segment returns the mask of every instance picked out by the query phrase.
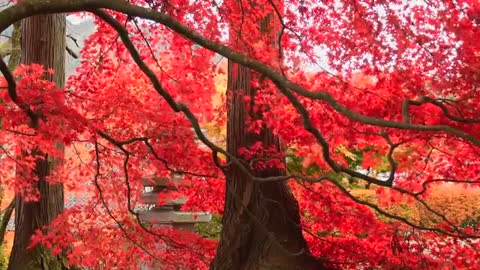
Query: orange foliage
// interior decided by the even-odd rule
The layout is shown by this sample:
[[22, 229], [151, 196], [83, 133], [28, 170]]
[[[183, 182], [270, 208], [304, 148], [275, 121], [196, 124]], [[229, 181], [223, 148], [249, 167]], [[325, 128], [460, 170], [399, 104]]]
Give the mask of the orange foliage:
[[[455, 224], [464, 226], [473, 221], [479, 221], [480, 217], [480, 188], [465, 188], [464, 186], [456, 184], [444, 184], [436, 187], [432, 187], [429, 191], [429, 194], [424, 201], [431, 209]], [[428, 210], [424, 205], [405, 196], [400, 197], [392, 191], [386, 191], [381, 200], [375, 189], [369, 190], [353, 190], [352, 193], [365, 201], [378, 204], [385, 210], [393, 214], [405, 217], [419, 225], [430, 226], [444, 222], [441, 217]], [[389, 200], [387, 199], [395, 197], [395, 199]]]

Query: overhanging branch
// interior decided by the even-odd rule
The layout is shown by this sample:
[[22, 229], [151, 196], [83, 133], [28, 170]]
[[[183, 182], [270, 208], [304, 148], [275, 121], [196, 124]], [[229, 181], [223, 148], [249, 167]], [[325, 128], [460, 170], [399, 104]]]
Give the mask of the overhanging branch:
[[21, 109], [26, 113], [33, 123], [35, 123], [38, 121], [38, 117], [33, 111], [28, 104], [27, 104], [21, 100], [18, 96], [16, 89], [16, 83], [15, 79], [10, 71], [10, 70], [6, 63], [0, 57], [0, 71], [3, 75], [7, 83], [7, 89], [10, 99]]
[[[336, 101], [334, 97], [326, 92], [312, 92], [293, 82], [277, 71], [260, 62], [250, 58], [219, 43], [208, 39], [167, 15], [152, 9], [136, 6], [122, 0], [105, 1], [101, 0], [58, 0], [53, 3], [41, 0], [26, 0], [0, 12], [0, 32], [13, 23], [21, 19], [38, 14], [83, 11], [89, 11], [99, 16], [117, 30], [135, 62], [151, 81], [155, 89], [167, 102], [175, 112], [182, 112], [190, 121], [199, 139], [213, 151], [226, 155], [248, 175], [255, 180], [267, 180], [255, 178], [234, 156], [220, 148], [207, 139], [201, 130], [198, 121], [190, 110], [183, 103], [177, 103], [169, 93], [163, 89], [155, 75], [141, 59], [135, 48], [129, 39], [127, 30], [114, 19], [99, 9], [104, 8], [133, 16], [151, 20], [164, 25], [186, 38], [235, 62], [250, 68], [264, 75], [277, 85], [282, 92], [298, 110], [304, 121], [308, 118], [308, 113], [305, 108], [301, 109], [294, 94], [309, 98], [323, 101], [329, 104], [333, 109], [351, 120], [374, 126], [422, 131], [433, 131], [450, 133], [466, 140], [480, 147], [480, 140], [462, 131], [447, 125], [419, 125], [411, 124], [406, 121], [402, 122], [390, 121], [378, 118], [366, 116], [353, 111]], [[340, 166], [332, 160], [325, 153], [328, 149], [328, 145], [317, 130], [307, 123], [305, 128], [316, 137], [318, 142], [323, 146], [326, 160], [335, 171], [341, 171], [351, 175], [379, 185], [390, 186], [393, 179], [385, 182]], [[9, 85], [8, 89], [15, 103], [19, 102], [15, 92], [15, 86], [13, 78], [2, 68], [2, 72], [5, 76]], [[17, 104], [28, 113], [29, 109], [20, 103]]]
[[[332, 96], [328, 93], [323, 91], [310, 91], [303, 87], [291, 81], [279, 72], [260, 62], [248, 57], [241, 53], [233, 50], [226, 46], [207, 38], [171, 17], [164, 13], [151, 9], [133, 5], [123, 0], [112, 0], [108, 1], [100, 0], [58, 0], [54, 2], [39, 0], [25, 0], [1, 12], [0, 13], [0, 33], [10, 25], [17, 21], [27, 17], [40, 14], [69, 12], [86, 11], [93, 12], [93, 11], [104, 8], [133, 16], [151, 20], [164, 25], [186, 38], [237, 63], [250, 68], [262, 74], [277, 84], [288, 90], [305, 97], [326, 102], [336, 111], [351, 120], [374, 126], [401, 129], [421, 131], [446, 132], [464, 139], [479, 147], [480, 145], [480, 140], [471, 135], [453, 127], [446, 125], [421, 125], [404, 122], [391, 121], [379, 118], [363, 115], [355, 112], [340, 103]], [[164, 97], [171, 106], [170, 101]]]

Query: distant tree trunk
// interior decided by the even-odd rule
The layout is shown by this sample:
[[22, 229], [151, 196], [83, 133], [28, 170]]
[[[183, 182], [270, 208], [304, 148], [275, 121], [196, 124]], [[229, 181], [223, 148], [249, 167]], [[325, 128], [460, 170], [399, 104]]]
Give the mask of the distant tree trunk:
[[[226, 172], [227, 186], [226, 199], [222, 223], [223, 227], [216, 256], [211, 266], [211, 270], [293, 270], [300, 269], [305, 270], [324, 269], [320, 261], [312, 256], [302, 233], [298, 203], [291, 192], [286, 182], [254, 183], [233, 164]], [[249, 115], [254, 118], [261, 119], [261, 114], [254, 115], [246, 108], [244, 99], [245, 95], [254, 101], [255, 91], [251, 86], [252, 77], [259, 79], [257, 74], [245, 67], [229, 61], [228, 70], [227, 97], [228, 95], [227, 146], [228, 152], [236, 155], [241, 147], [248, 147], [257, 142], [261, 142], [264, 147], [273, 147], [280, 151], [279, 139], [265, 125], [259, 135], [247, 131], [246, 121]], [[255, 170], [251, 173], [259, 177], [282, 176], [286, 174], [285, 169], [271, 168], [264, 170]], [[263, 32], [271, 37], [271, 46], [278, 48], [276, 34], [270, 34], [267, 26], [272, 20], [267, 16], [260, 26]], [[248, 207], [244, 211], [243, 203]]]
[[[15, 234], [13, 247], [9, 263], [8, 270], [36, 270], [40, 269], [49, 270], [64, 269], [64, 263], [60, 257], [52, 256], [48, 250], [40, 245], [32, 249], [26, 249], [35, 231], [51, 223], [56, 216], [63, 212], [64, 202], [63, 185], [48, 183], [46, 179], [53, 166], [52, 161], [45, 155], [45, 157], [37, 160], [35, 169], [38, 177], [38, 187], [40, 194], [40, 199], [35, 202], [28, 202], [20, 195], [16, 195], [15, 212]], [[21, 64], [27, 64], [36, 63], [41, 64], [46, 68], [51, 68], [55, 71], [54, 75], [49, 75], [45, 78], [56, 83], [57, 87], [64, 88], [65, 78], [65, 37], [66, 19], [64, 14], [57, 14], [53, 15], [43, 15], [28, 18], [22, 21], [21, 50]], [[31, 126], [36, 129], [39, 125], [32, 120]]]

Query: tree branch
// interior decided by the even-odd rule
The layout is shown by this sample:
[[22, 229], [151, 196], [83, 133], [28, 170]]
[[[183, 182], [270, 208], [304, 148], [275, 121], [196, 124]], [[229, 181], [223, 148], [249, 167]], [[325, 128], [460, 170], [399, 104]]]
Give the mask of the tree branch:
[[30, 106], [22, 101], [21, 100], [18, 96], [16, 89], [16, 82], [9, 68], [5, 62], [0, 57], [0, 71], [3, 75], [8, 85], [7, 88], [10, 99], [21, 109], [26, 113], [33, 123], [36, 123], [38, 120], [38, 116], [31, 110]]
[[[188, 39], [237, 63], [250, 68], [262, 74], [276, 84], [282, 86], [283, 88], [310, 99], [321, 100], [329, 104], [333, 109], [351, 120], [374, 126], [409, 130], [424, 131], [444, 132], [452, 134], [462, 138], [477, 146], [480, 146], [480, 140], [473, 136], [460, 130], [447, 125], [425, 125], [411, 124], [403, 122], [391, 121], [379, 118], [363, 115], [355, 112], [338, 102], [335, 98], [325, 91], [310, 91], [298, 84], [293, 82], [267, 65], [261, 62], [250, 58], [239, 52], [233, 50], [226, 46], [207, 38], [171, 17], [164, 13], [151, 9], [133, 5], [123, 0], [112, 0], [108, 1], [98, 0], [58, 0], [54, 2], [39, 0], [25, 0], [1, 12], [0, 13], [0, 32], [13, 23], [26, 17], [40, 14], [85, 11], [95, 12], [93, 11], [103, 8], [119, 12], [133, 16], [151, 20], [162, 24]], [[175, 102], [169, 95], [162, 96], [175, 111], [182, 111], [183, 107]], [[187, 116], [189, 112], [185, 112]]]
[[[345, 195], [349, 198], [356, 203], [366, 206], [374, 210], [378, 213], [388, 218], [399, 221], [413, 228], [418, 229], [424, 231], [429, 231], [453, 237], [464, 237], [468, 238], [479, 239], [480, 237], [479, 235], [467, 234], [460, 231], [456, 226], [452, 227], [449, 223], [450, 228], [457, 232], [455, 233], [442, 229], [433, 227], [429, 227], [423, 226], [416, 224], [404, 217], [393, 214], [384, 210], [377, 205], [360, 199], [351, 194], [348, 190], [339, 183], [333, 179], [330, 178], [326, 180], [335, 186]], [[312, 192], [315, 192], [305, 185], [301, 184], [303, 187]]]

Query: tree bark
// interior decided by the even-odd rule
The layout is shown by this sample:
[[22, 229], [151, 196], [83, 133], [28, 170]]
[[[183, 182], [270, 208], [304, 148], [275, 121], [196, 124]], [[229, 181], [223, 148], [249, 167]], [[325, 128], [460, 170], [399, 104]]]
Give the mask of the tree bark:
[[[302, 233], [298, 203], [289, 188], [286, 182], [276, 182], [262, 183], [254, 182], [237, 167], [233, 164], [224, 172], [227, 180], [222, 232], [215, 258], [211, 266], [211, 270], [294, 270], [298, 269], [307, 270], [325, 269], [321, 261], [311, 255]], [[273, 148], [280, 153], [280, 145], [279, 140], [267, 126], [263, 125], [260, 134], [248, 132], [246, 122], [248, 118], [262, 120], [262, 112], [252, 112], [257, 89], [251, 88], [253, 78], [262, 83], [258, 74], [245, 67], [229, 61], [228, 69], [227, 95], [228, 99], [227, 122], [227, 151], [239, 158], [238, 149], [246, 148], [260, 141], [263, 147]], [[280, 53], [278, 41], [279, 26], [276, 13], [272, 10], [258, 24], [260, 36], [258, 40], [265, 40], [265, 53], [270, 52], [274, 55]], [[275, 168], [260, 169], [251, 167], [251, 174], [259, 177], [282, 176], [286, 174], [285, 169]], [[281, 12], [284, 4], [280, 1], [269, 1], [258, 0], [250, 2], [251, 7], [262, 5], [268, 9], [272, 9], [272, 3], [277, 2], [277, 9]], [[232, 40], [242, 40], [242, 36], [236, 36], [238, 31], [232, 28], [241, 27], [243, 23], [232, 21], [230, 33]], [[245, 102], [245, 96], [249, 97], [250, 102], [248, 111]], [[252, 44], [243, 44], [248, 50], [260, 48], [250, 48]], [[233, 2], [239, 9], [246, 10], [237, 2]], [[244, 164], [249, 164], [248, 159]], [[280, 59], [281, 55], [275, 55]]]
[[17, 66], [19, 65], [20, 61], [20, 51], [21, 43], [20, 45], [21, 33], [21, 22], [17, 22], [14, 24], [14, 28], [12, 33], [11, 42], [11, 51], [8, 66], [11, 72], [14, 72]]
[[[61, 257], [53, 256], [45, 247], [38, 245], [34, 248], [28, 249], [27, 247], [34, 232], [50, 224], [55, 217], [64, 211], [64, 202], [63, 185], [47, 182], [46, 178], [50, 173], [53, 166], [52, 162], [47, 155], [41, 154], [42, 158], [37, 159], [35, 170], [38, 177], [38, 188], [41, 196], [37, 202], [25, 201], [21, 195], [16, 195], [15, 212], [15, 232], [14, 243], [8, 269], [13, 270], [64, 269], [64, 262]], [[46, 79], [53, 81], [60, 88], [64, 88], [65, 78], [65, 37], [66, 19], [64, 14], [56, 14], [52, 15], [43, 15], [31, 17], [22, 21], [21, 50], [21, 64], [39, 63], [46, 68], [51, 68], [56, 72], [52, 75], [46, 75]], [[32, 120], [31, 126], [36, 129], [39, 124]]]
[[[235, 270], [280, 269], [290, 270], [301, 269], [305, 270], [314, 269], [324, 269], [320, 261], [313, 257], [310, 253], [306, 242], [302, 234], [298, 204], [285, 182], [260, 183], [254, 183], [237, 168], [233, 166], [226, 171], [227, 185], [226, 199], [222, 223], [223, 228], [216, 256], [211, 266], [211, 270]], [[274, 146], [279, 150], [279, 141], [268, 128], [263, 128], [262, 132], [258, 135], [248, 132], [245, 123], [248, 114], [243, 101], [243, 95], [240, 91], [253, 98], [254, 94], [250, 85], [250, 81], [253, 74], [248, 68], [229, 62], [229, 69], [228, 88], [230, 100], [228, 107], [227, 138], [227, 150], [231, 153], [238, 153], [238, 149], [259, 141], [265, 146]], [[286, 173], [284, 169], [269, 169], [252, 172], [257, 176], [280, 176]], [[242, 198], [248, 198], [245, 211], [242, 202]]]
[[[225, 172], [227, 182], [226, 189], [226, 198], [222, 223], [223, 228], [216, 256], [211, 266], [212, 270], [248, 270], [267, 269], [290, 270], [301, 269], [305, 270], [316, 269], [324, 269], [321, 262], [312, 256], [302, 233], [298, 203], [291, 192], [286, 182], [280, 182], [262, 183], [254, 182], [236, 166], [232, 165]], [[258, 75], [247, 68], [229, 61], [227, 91], [228, 100], [227, 121], [227, 151], [239, 158], [238, 153], [239, 149], [248, 147], [260, 141], [263, 147], [274, 148], [280, 153], [280, 145], [278, 139], [269, 128], [263, 126], [259, 134], [248, 132], [246, 122], [249, 118], [262, 120], [262, 113], [253, 113], [256, 90], [251, 87], [252, 79], [262, 80]], [[274, 25], [271, 25], [273, 16], [267, 15], [259, 24], [260, 33], [269, 41], [266, 49], [278, 51], [278, 39]], [[286, 174], [285, 169], [275, 168], [261, 169], [251, 168], [252, 174], [259, 177], [282, 176]], [[248, 111], [244, 100], [245, 96], [249, 97], [250, 102]], [[248, 160], [244, 163], [249, 164]]]

